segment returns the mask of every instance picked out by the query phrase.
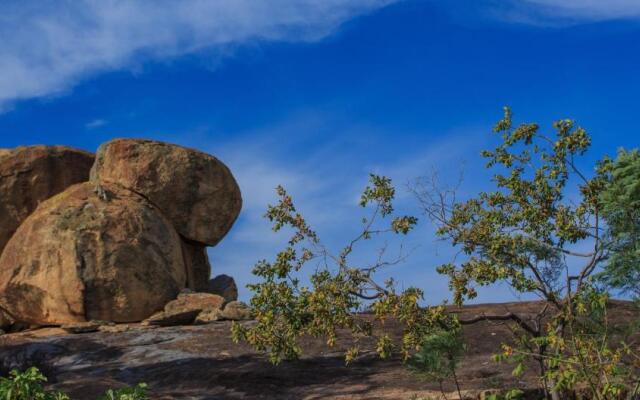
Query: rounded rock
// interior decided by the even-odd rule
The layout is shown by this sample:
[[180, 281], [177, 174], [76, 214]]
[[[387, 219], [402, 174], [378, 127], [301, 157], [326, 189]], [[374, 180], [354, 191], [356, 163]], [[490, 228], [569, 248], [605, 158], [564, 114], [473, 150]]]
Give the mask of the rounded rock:
[[175, 298], [184, 287], [186, 279], [179, 235], [160, 211], [139, 195], [116, 186], [107, 185], [97, 188], [91, 182], [73, 186], [41, 204], [36, 210], [20, 227], [7, 245], [0, 259], [0, 305], [19, 321], [38, 325], [57, 325], [96, 320], [119, 322], [134, 322], [143, 320], [162, 308], [169, 301]]
[[227, 275], [223, 274], [217, 276], [209, 281], [208, 292], [222, 296], [226, 302], [234, 301], [238, 299], [238, 289], [234, 279]]
[[217, 244], [228, 232], [239, 215], [242, 203], [240, 190], [230, 170], [220, 161], [214, 157], [199, 151], [161, 142], [137, 139], [115, 139], [100, 146], [96, 156], [96, 162], [91, 172], [91, 180], [95, 182], [116, 184], [140, 194], [157, 206], [172, 222], [180, 234], [188, 240], [212, 246]]
[[63, 191], [71, 185], [88, 181], [90, 170], [94, 162], [94, 155], [81, 150], [60, 146], [28, 146], [12, 149], [0, 149], [0, 253], [19, 226], [36, 208], [39, 203]]

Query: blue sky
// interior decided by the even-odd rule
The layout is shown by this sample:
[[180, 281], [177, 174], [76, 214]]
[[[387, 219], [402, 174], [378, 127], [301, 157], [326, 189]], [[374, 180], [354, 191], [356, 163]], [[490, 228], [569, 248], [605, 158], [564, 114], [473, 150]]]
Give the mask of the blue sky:
[[[251, 281], [250, 267], [259, 259], [272, 257], [284, 243], [261, 217], [267, 204], [275, 200], [273, 188], [282, 183], [293, 195], [300, 208], [329, 244], [336, 246], [353, 236], [361, 212], [355, 203], [370, 171], [388, 175], [399, 185], [400, 209], [416, 213], [415, 204], [403, 184], [436, 168], [445, 180], [454, 178], [463, 164], [466, 178], [462, 190], [469, 194], [487, 186], [489, 175], [482, 170], [478, 150], [495, 143], [490, 131], [504, 104], [512, 107], [518, 120], [539, 122], [547, 129], [554, 119], [571, 117], [592, 134], [595, 144], [584, 165], [619, 147], [638, 147], [637, 117], [640, 113], [640, 3], [634, 0], [421, 1], [363, 0], [187, 1], [1, 2], [0, 12], [0, 147], [34, 144], [64, 144], [94, 151], [100, 143], [115, 137], [143, 137], [174, 142], [208, 151], [229, 165], [239, 181], [245, 202], [242, 214], [231, 233], [210, 254], [215, 274], [228, 273], [242, 285]], [[424, 224], [406, 241], [409, 247], [419, 246], [406, 263], [384, 272], [398, 278], [400, 284], [425, 287], [429, 302], [447, 297], [446, 283], [433, 268], [451, 257], [447, 245], [435, 242], [430, 225]], [[478, 301], [498, 301], [514, 298], [507, 288], [499, 287], [482, 291]]]

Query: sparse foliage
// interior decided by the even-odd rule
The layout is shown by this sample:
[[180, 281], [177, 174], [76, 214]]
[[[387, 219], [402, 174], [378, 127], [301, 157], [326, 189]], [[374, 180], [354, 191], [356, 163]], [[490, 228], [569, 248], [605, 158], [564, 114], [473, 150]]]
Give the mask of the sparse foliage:
[[[268, 353], [274, 363], [299, 357], [303, 351], [297, 341], [303, 334], [324, 338], [329, 348], [335, 345], [340, 331], [349, 333], [353, 345], [345, 354], [347, 364], [360, 354], [359, 341], [364, 337], [376, 337], [378, 355], [385, 359], [398, 350], [412, 371], [438, 381], [453, 378], [462, 346], [460, 342], [460, 327], [487, 320], [512, 322], [514, 338], [495, 359], [515, 361], [514, 376], [522, 374], [532, 361], [536, 365], [546, 397], [561, 400], [576, 388], [586, 388], [594, 399], [636, 398], [639, 388], [638, 357], [631, 345], [612, 335], [606, 312], [607, 288], [616, 286], [628, 291], [637, 290], [640, 228], [640, 154], [621, 151], [616, 160], [603, 159], [589, 174], [580, 170], [578, 160], [589, 148], [592, 140], [584, 129], [567, 119], [555, 121], [553, 134], [544, 134], [537, 124], [513, 125], [511, 109], [504, 108], [504, 116], [493, 129], [503, 139], [499, 145], [482, 153], [494, 175], [495, 190], [481, 192], [476, 196], [460, 202], [454, 189], [441, 189], [436, 179], [421, 179], [411, 188], [429, 219], [437, 225], [437, 235], [460, 251], [453, 262], [438, 266], [438, 272], [448, 277], [455, 304], [460, 305], [478, 295], [477, 288], [503, 282], [520, 294], [536, 294], [544, 301], [535, 315], [520, 315], [510, 312], [500, 315], [483, 315], [465, 320], [446, 314], [444, 307], [420, 307], [423, 291], [417, 287], [397, 292], [391, 279], [383, 284], [376, 282], [376, 271], [404, 260], [405, 253], [392, 260], [384, 260], [384, 248], [369, 266], [354, 264], [351, 256], [357, 244], [385, 235], [407, 235], [418, 222], [413, 216], [395, 216], [393, 205], [395, 190], [389, 178], [372, 175], [359, 204], [371, 211], [359, 233], [336, 255], [329, 251], [296, 208], [284, 188], [278, 187], [279, 204], [269, 207], [266, 215], [276, 232], [286, 227], [293, 232], [286, 247], [270, 262], [264, 260], [255, 265], [254, 274], [262, 280], [248, 287], [255, 293], [251, 301], [258, 323], [253, 325], [232, 325], [233, 340], [243, 340]], [[399, 344], [383, 330], [374, 329], [375, 322], [395, 317], [405, 329]], [[515, 399], [523, 394], [516, 388], [494, 398]], [[311, 263], [310, 284], [301, 284], [300, 276]], [[373, 312], [373, 320], [357, 314], [365, 304]]]
[[0, 400], [69, 400], [68, 396], [60, 392], [50, 391], [46, 391], [42, 385], [48, 380], [36, 367], [32, 367], [23, 372], [15, 370], [11, 371], [9, 378], [0, 377]]
[[639, 150], [627, 151], [621, 149], [615, 160], [605, 159], [600, 165], [606, 180], [606, 185], [600, 196], [603, 208], [603, 214], [607, 224], [607, 236], [611, 243], [612, 252], [604, 270], [600, 275], [603, 281], [611, 287], [620, 289], [624, 292], [640, 298], [640, 154]]
[[[563, 392], [584, 384], [588, 384], [595, 399], [614, 398], [623, 391], [611, 381], [621, 382], [616, 367], [624, 350], [621, 346], [608, 349], [607, 336], [601, 332], [586, 333], [582, 321], [593, 300], [592, 278], [596, 272], [630, 242], [637, 247], [637, 238], [614, 241], [606, 233], [605, 217], [618, 213], [614, 199], [616, 190], [633, 191], [633, 178], [621, 181], [620, 177], [633, 168], [619, 166], [614, 177], [612, 162], [601, 162], [591, 177], [579, 169], [577, 159], [587, 151], [591, 142], [589, 135], [571, 120], [560, 120], [553, 123], [555, 135], [545, 135], [537, 124], [513, 125], [511, 110], [505, 107], [503, 119], [496, 124], [494, 131], [501, 135], [502, 141], [495, 149], [482, 152], [488, 167], [497, 171], [493, 178], [496, 189], [464, 201], [456, 201], [455, 191], [439, 189], [437, 181], [421, 179], [413, 188], [426, 214], [438, 227], [437, 234], [460, 250], [461, 261], [441, 265], [437, 270], [448, 277], [455, 303], [459, 304], [476, 297], [478, 287], [504, 282], [519, 293], [535, 293], [546, 301], [534, 318], [508, 314], [519, 328], [514, 337], [518, 347], [506, 346], [506, 353], [516, 361], [515, 376], [522, 373], [528, 359], [536, 360], [544, 388], [551, 397], [559, 400]], [[604, 369], [594, 369], [592, 357], [597, 357]], [[609, 382], [608, 386], [599, 384], [604, 380]], [[585, 363], [579, 369], [576, 363]], [[572, 198], [577, 191], [579, 198]], [[500, 316], [485, 316], [489, 319]]]
[[97, 400], [144, 400], [148, 399], [147, 392], [147, 384], [142, 383], [132, 387], [127, 387], [114, 390], [110, 389], [102, 396]]
[[460, 399], [463, 399], [460, 389], [460, 384], [457, 377], [456, 370], [465, 350], [464, 344], [462, 340], [461, 333], [459, 329], [444, 331], [435, 331], [428, 335], [424, 336], [418, 350], [407, 362], [407, 368], [425, 380], [438, 381], [443, 397], [446, 397], [443, 387], [443, 382], [448, 379], [453, 379]]
[[[0, 400], [70, 400], [69, 396], [59, 391], [48, 391], [44, 389], [43, 385], [48, 380], [37, 368], [32, 367], [22, 372], [17, 370], [11, 371], [8, 378], [0, 377]], [[98, 400], [144, 400], [148, 399], [145, 384], [138, 384], [137, 386], [128, 388], [123, 388], [116, 390], [109, 390]]]
[[[395, 290], [393, 281], [377, 283], [374, 276], [381, 268], [399, 263], [407, 256], [402, 249], [399, 256], [389, 260], [384, 258], [386, 248], [380, 251], [374, 261], [365, 266], [351, 264], [351, 256], [358, 243], [386, 235], [406, 235], [418, 221], [414, 216], [395, 216], [393, 205], [395, 190], [388, 178], [371, 174], [370, 183], [363, 192], [359, 206], [370, 209], [370, 215], [363, 219], [362, 230], [337, 254], [333, 254], [326, 248], [301, 214], [297, 212], [292, 199], [282, 186], [277, 188], [279, 203], [269, 207], [265, 217], [273, 222], [274, 232], [288, 226], [293, 232], [286, 248], [277, 254], [275, 262], [259, 261], [252, 272], [263, 280], [259, 283], [247, 286], [255, 293], [250, 302], [256, 315], [257, 325], [249, 327], [234, 323], [232, 330], [234, 341], [245, 340], [259, 350], [268, 352], [273, 363], [298, 358], [302, 352], [297, 340], [304, 335], [324, 338], [329, 347], [334, 347], [341, 329], [349, 332], [353, 346], [345, 354], [347, 364], [352, 361], [360, 352], [358, 342], [364, 337], [375, 337], [379, 356], [386, 359], [397, 349], [406, 358], [419, 346], [424, 334], [445, 321], [441, 307], [420, 308], [419, 304], [424, 292], [414, 287], [399, 293]], [[357, 314], [365, 304], [369, 305], [376, 320], [381, 321], [391, 316], [400, 320], [405, 328], [403, 339], [399, 345], [386, 333], [374, 331], [374, 322]], [[302, 284], [298, 273], [313, 263], [309, 286]]]

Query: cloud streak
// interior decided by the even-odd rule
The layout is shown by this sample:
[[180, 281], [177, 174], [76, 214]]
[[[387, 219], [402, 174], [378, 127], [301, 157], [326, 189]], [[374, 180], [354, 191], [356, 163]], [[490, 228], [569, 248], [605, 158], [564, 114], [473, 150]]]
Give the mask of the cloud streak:
[[599, 0], [512, 0], [506, 8], [503, 2], [499, 8], [493, 9], [499, 18], [512, 22], [536, 25], [561, 25], [612, 20], [635, 20], [640, 19], [640, 3], [636, 0], [609, 0], [605, 1]]
[[227, 53], [230, 48], [252, 41], [276, 41], [309, 42], [321, 40], [334, 32], [345, 21], [387, 5], [395, 0], [272, 0], [268, 1], [246, 0], [186, 0], [180, 1], [158, 0], [119, 1], [115, 0], [14, 1], [0, 2], [0, 110], [17, 100], [43, 97], [62, 93], [81, 81], [99, 72], [134, 68], [145, 61], [170, 59], [182, 55], [208, 50], [218, 57]]
[[[406, 140], [357, 121], [343, 121], [331, 112], [308, 110], [252, 132], [244, 132], [227, 141], [206, 142], [206, 134], [198, 133], [191, 137], [189, 133], [166, 135], [152, 134], [156, 138], [199, 148], [220, 158], [233, 172], [243, 192], [243, 209], [239, 220], [226, 238], [209, 252], [215, 275], [226, 274], [233, 276], [238, 283], [241, 299], [248, 300], [251, 296], [245, 285], [257, 280], [251, 273], [252, 266], [261, 259], [272, 260], [276, 253], [282, 250], [288, 239], [287, 232], [274, 233], [268, 220], [263, 218], [267, 205], [277, 202], [275, 187], [282, 184], [293, 197], [297, 207], [332, 252], [336, 253], [358, 233], [362, 218], [369, 212], [359, 207], [358, 202], [362, 189], [367, 185], [368, 173], [377, 173], [391, 177], [397, 189], [396, 209], [399, 213], [417, 215], [421, 220], [418, 230], [411, 235], [389, 242], [389, 257], [397, 253], [399, 241], [404, 241], [407, 250], [418, 247], [405, 263], [391, 267], [381, 275], [381, 280], [392, 275], [402, 288], [414, 285], [428, 289], [427, 300], [436, 303], [449, 296], [446, 280], [435, 272], [435, 265], [450, 260], [451, 250], [448, 245], [436, 242], [432, 226], [422, 216], [415, 200], [404, 185], [438, 167], [445, 182], [456, 183], [462, 160], [471, 162], [467, 189], [474, 190], [473, 183], [483, 181], [482, 161], [476, 156], [486, 139], [474, 127], [444, 132], [441, 138], [435, 138], [424, 130]], [[359, 247], [353, 255], [357, 262], [371, 262], [381, 243], [375, 242]], [[310, 271], [311, 267], [302, 274], [303, 282]], [[491, 293], [488, 299], [504, 299]], [[313, 141], [313, 146], [302, 145]]]

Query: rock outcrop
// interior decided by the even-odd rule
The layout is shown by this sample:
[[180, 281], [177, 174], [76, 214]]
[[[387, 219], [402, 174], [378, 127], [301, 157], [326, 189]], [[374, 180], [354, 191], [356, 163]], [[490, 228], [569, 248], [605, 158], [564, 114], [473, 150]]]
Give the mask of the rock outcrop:
[[137, 194], [114, 185], [103, 184], [98, 192], [94, 184], [84, 183], [74, 186], [41, 204], [37, 209], [19, 228], [7, 245], [0, 259], [0, 306], [23, 322], [41, 325], [54, 325], [95, 320], [126, 322], [143, 320], [176, 297], [186, 282], [180, 238], [171, 224], [156, 207]]
[[[132, 139], [117, 139], [100, 146], [97, 157], [89, 153], [61, 146], [34, 146], [0, 150], [0, 329], [14, 331], [34, 326], [63, 325], [69, 331], [84, 332], [97, 329], [92, 321], [124, 323], [155, 319], [158, 324], [171, 324], [181, 321], [192, 322], [202, 310], [220, 310], [223, 304], [237, 298], [237, 287], [227, 285], [220, 289], [225, 298], [209, 293], [211, 270], [206, 247], [216, 245], [227, 233], [239, 214], [242, 202], [239, 188], [229, 169], [216, 158], [201, 152], [161, 142]], [[203, 293], [178, 296], [185, 289]]]
[[[275, 369], [267, 355], [254, 349], [246, 343], [234, 343], [230, 334], [231, 322], [221, 321], [199, 326], [155, 327], [142, 327], [137, 324], [101, 326], [98, 332], [74, 335], [57, 328], [44, 329], [38, 333], [0, 336], [0, 375], [7, 374], [12, 368], [23, 370], [34, 365], [40, 367], [49, 378], [48, 388], [67, 392], [74, 399], [95, 399], [109, 388], [134, 385], [141, 381], [149, 384], [149, 397], [153, 399], [227, 400], [304, 399], [363, 400], [379, 399], [442, 398], [440, 382], [433, 379], [420, 379], [408, 369], [398, 351], [389, 359], [381, 360], [377, 355], [378, 340], [365, 336], [358, 341], [359, 355], [349, 366], [345, 366], [344, 353], [353, 347], [353, 337], [348, 330], [338, 329], [335, 345], [328, 350], [325, 338], [306, 335], [299, 338], [299, 346], [304, 349], [303, 357], [296, 362], [282, 363]], [[525, 368], [522, 375], [513, 376], [513, 363], [496, 363], [491, 359], [501, 344], [513, 341], [513, 330], [519, 328], [511, 321], [481, 321], [477, 324], [461, 326], [461, 332], [468, 349], [458, 363], [456, 373], [466, 399], [477, 399], [485, 390], [518, 388], [526, 392], [537, 390], [541, 384], [535, 367]], [[482, 304], [447, 309], [461, 319], [470, 319], [485, 315], [501, 315], [507, 312], [534, 318], [541, 307], [540, 303], [523, 302], [506, 304]], [[640, 314], [632, 302], [615, 302], [608, 313], [612, 329], [640, 319]], [[362, 314], [378, 329], [383, 329], [394, 342], [402, 340], [404, 325], [395, 319], [388, 319], [381, 327], [371, 314]], [[448, 399], [459, 398], [454, 384], [450, 378], [443, 383]], [[632, 332], [629, 343], [640, 342], [640, 332]], [[543, 394], [529, 392], [524, 399], [541, 399]], [[254, 325], [251, 321], [238, 323], [247, 326]]]
[[241, 302], [237, 301], [233, 301], [226, 304], [221, 314], [221, 319], [226, 320], [234, 320], [238, 321], [245, 320], [251, 320], [252, 316], [250, 308], [245, 304]]
[[237, 286], [233, 278], [227, 275], [222, 274], [217, 276], [209, 281], [208, 292], [222, 296], [226, 302], [234, 301], [238, 299], [238, 291]]
[[80, 150], [61, 146], [29, 146], [12, 149], [0, 149], [0, 253], [23, 221], [35, 210], [39, 203], [63, 191], [73, 184], [84, 182], [88, 180], [90, 170], [94, 162], [93, 154]]
[[162, 312], [155, 314], [144, 322], [149, 325], [168, 326], [191, 324], [202, 312], [215, 312], [220, 310], [225, 300], [220, 296], [207, 293], [181, 293], [177, 299], [167, 303]]
[[229, 169], [215, 157], [201, 152], [174, 145], [148, 140], [124, 139], [115, 139], [100, 146], [96, 155], [96, 162], [91, 172], [91, 181], [98, 183], [112, 183], [133, 191], [143, 196], [162, 210], [182, 236], [189, 240], [211, 246], [215, 245], [227, 234], [240, 212], [242, 201], [239, 188]]

